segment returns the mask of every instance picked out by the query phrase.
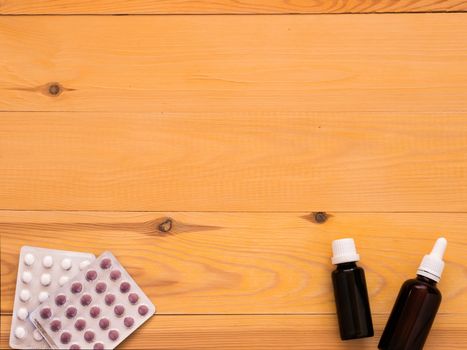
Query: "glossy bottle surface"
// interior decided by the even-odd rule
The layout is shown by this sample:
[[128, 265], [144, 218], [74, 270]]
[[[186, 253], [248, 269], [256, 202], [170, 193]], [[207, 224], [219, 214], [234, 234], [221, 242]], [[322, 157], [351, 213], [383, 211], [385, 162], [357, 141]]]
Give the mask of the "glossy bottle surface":
[[394, 306], [379, 343], [379, 349], [386, 350], [422, 350], [432, 325], [441, 302], [441, 294], [436, 286], [436, 282], [423, 276], [417, 276], [417, 278], [406, 281], [402, 286]]
[[366, 337], [370, 337], [374, 335], [367, 289], [364, 270], [357, 266], [355, 262], [350, 262], [337, 265], [337, 269], [333, 271], [332, 276], [336, 306], [341, 338], [343, 340], [362, 338]]

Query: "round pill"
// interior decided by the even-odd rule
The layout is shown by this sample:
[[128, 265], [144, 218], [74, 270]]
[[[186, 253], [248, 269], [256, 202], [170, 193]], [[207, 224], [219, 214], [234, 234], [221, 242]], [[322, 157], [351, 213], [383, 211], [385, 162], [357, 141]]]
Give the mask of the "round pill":
[[122, 282], [120, 285], [120, 290], [122, 293], [126, 293], [130, 290], [131, 286], [130, 283], [126, 282]]
[[110, 275], [110, 279], [114, 281], [118, 280], [121, 276], [121, 272], [118, 270], [114, 270], [112, 271], [111, 271]]
[[52, 267], [53, 263], [53, 259], [52, 256], [48, 255], [43, 258], [42, 263], [44, 267], [48, 268]]
[[97, 318], [100, 314], [100, 310], [99, 306], [92, 306], [90, 310], [90, 316], [93, 318]]
[[64, 294], [60, 294], [55, 297], [55, 303], [57, 306], [61, 306], [65, 304], [67, 299], [65, 295]]
[[57, 319], [55, 319], [50, 322], [50, 327], [51, 331], [56, 332], [58, 332], [61, 328], [61, 321]]
[[88, 342], [90, 343], [94, 341], [95, 335], [95, 334], [92, 330], [89, 330], [85, 331], [84, 335], [84, 339]]
[[138, 312], [141, 316], [145, 316], [148, 312], [149, 310], [147, 306], [145, 305], [140, 305], [138, 308]]
[[79, 350], [82, 348], [77, 344], [72, 344], [69, 349], [72, 350]]
[[33, 336], [34, 340], [39, 341], [41, 341], [43, 338], [40, 332], [36, 329], [33, 332]]
[[131, 317], [125, 317], [124, 320], [124, 325], [129, 328], [131, 328], [132, 327], [134, 323], [134, 319]]
[[79, 330], [77, 331], [82, 331], [86, 326], [86, 321], [84, 319], [80, 318], [75, 322], [75, 329]]
[[21, 291], [19, 296], [22, 301], [25, 302], [29, 301], [30, 297], [31, 299], [31, 294], [29, 290], [25, 289], [21, 290]]
[[30, 266], [34, 264], [35, 260], [35, 258], [33, 254], [29, 253], [24, 256], [24, 263], [28, 266]]
[[80, 270], [83, 270], [91, 264], [92, 263], [88, 260], [83, 260], [85, 261], [80, 262], [79, 266]]
[[105, 292], [107, 288], [107, 286], [105, 282], [98, 282], [96, 285], [95, 289], [98, 294], [101, 294]]
[[24, 271], [22, 275], [21, 279], [23, 282], [23, 283], [27, 284], [31, 282], [32, 280], [32, 276], [31, 272], [27, 271]]
[[48, 299], [49, 295], [49, 293], [45, 291], [43, 291], [39, 293], [38, 298], [39, 302], [42, 303]]
[[93, 350], [104, 350], [104, 344], [102, 343], [95, 343], [93, 347]]
[[128, 296], [128, 299], [131, 304], [136, 304], [138, 302], [139, 298], [138, 294], [134, 293], [130, 293]]
[[109, 319], [105, 318], [103, 318], [99, 320], [99, 327], [104, 330], [105, 330], [109, 327], [110, 323]]
[[117, 340], [119, 336], [119, 334], [118, 330], [113, 330], [115, 329], [111, 330], [110, 330], [108, 334], [109, 339], [113, 341]]
[[117, 305], [114, 307], [114, 311], [115, 315], [119, 317], [123, 315], [125, 311], [125, 309], [123, 305]]
[[61, 265], [62, 269], [66, 270], [70, 270], [72, 266], [72, 262], [71, 259], [67, 258], [66, 258], [61, 261]]
[[69, 277], [67, 276], [61, 276], [59, 279], [59, 285], [62, 286], [66, 284], [69, 280]]
[[111, 259], [107, 258], [104, 258], [100, 263], [100, 267], [103, 269], [107, 269], [111, 267], [112, 264]]
[[71, 337], [72, 337], [71, 333], [67, 331], [65, 331], [60, 335], [60, 339], [61, 343], [66, 344], [67, 344], [71, 341]]
[[71, 319], [75, 317], [77, 313], [77, 308], [73, 306], [69, 306], [66, 310], [65, 314], [68, 319]]
[[71, 291], [73, 294], [77, 294], [81, 292], [83, 287], [81, 283], [79, 282], [73, 282], [71, 286]]
[[16, 338], [21, 339], [23, 339], [26, 335], [26, 330], [22, 327], [17, 327], [15, 330], [14, 334]]
[[94, 270], [88, 270], [86, 274], [86, 280], [89, 281], [94, 281], [97, 277], [97, 272]]
[[51, 317], [52, 315], [52, 310], [48, 307], [43, 307], [40, 311], [40, 315], [43, 319], [47, 319]]
[[92, 296], [89, 294], [85, 294], [81, 297], [80, 302], [82, 306], [86, 306], [90, 305], [90, 304], [92, 301]]
[[50, 285], [51, 281], [51, 275], [49, 273], [45, 273], [41, 275], [40, 279], [40, 283], [44, 286], [46, 286]]
[[115, 300], [115, 295], [111, 294], [107, 294], [104, 299], [106, 304], [107, 305], [109, 306], [113, 304]]
[[18, 319], [22, 320], [26, 320], [28, 316], [28, 314], [29, 314], [27, 309], [23, 307], [22, 307], [18, 309], [17, 314]]

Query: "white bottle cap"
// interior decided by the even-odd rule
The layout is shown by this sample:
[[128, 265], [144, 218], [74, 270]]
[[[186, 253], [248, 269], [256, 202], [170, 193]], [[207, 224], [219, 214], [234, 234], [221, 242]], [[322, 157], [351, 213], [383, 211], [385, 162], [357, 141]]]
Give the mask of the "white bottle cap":
[[447, 240], [443, 237], [438, 238], [433, 248], [431, 253], [429, 255], [425, 255], [418, 269], [417, 274], [431, 279], [437, 282], [440, 280], [445, 264], [443, 260], [442, 261], [446, 248], [447, 244]]
[[333, 265], [350, 262], [355, 262], [360, 260], [360, 257], [356, 250], [355, 243], [353, 238], [343, 238], [345, 239], [340, 239], [332, 241], [332, 249], [333, 253], [332, 262]]

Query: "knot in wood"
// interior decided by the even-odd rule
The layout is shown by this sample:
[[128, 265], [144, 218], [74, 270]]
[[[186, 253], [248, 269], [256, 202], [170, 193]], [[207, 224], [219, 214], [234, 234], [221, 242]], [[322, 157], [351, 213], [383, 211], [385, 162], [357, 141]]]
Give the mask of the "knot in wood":
[[160, 231], [164, 233], [169, 232], [172, 228], [173, 222], [171, 218], [168, 218], [158, 225], [159, 232]]
[[59, 83], [57, 83], [53, 82], [55, 83], [50, 83], [48, 87], [48, 93], [52, 96], [57, 96], [61, 94], [62, 90], [62, 89]]
[[323, 223], [327, 220], [328, 216], [326, 213], [327, 212], [315, 212], [311, 215], [313, 215], [313, 218], [316, 223]]

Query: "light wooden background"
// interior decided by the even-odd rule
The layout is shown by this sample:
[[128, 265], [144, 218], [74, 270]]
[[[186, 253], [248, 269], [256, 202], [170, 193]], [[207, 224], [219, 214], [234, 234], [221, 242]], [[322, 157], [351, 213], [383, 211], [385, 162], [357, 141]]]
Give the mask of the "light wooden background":
[[[92, 252], [113, 251], [158, 306], [159, 313], [121, 346], [130, 349], [375, 349], [401, 283], [414, 275], [419, 261], [441, 234], [449, 239], [446, 270], [440, 285], [444, 300], [425, 349], [467, 349], [467, 12], [466, 0], [369, 1], [259, 0], [232, 1], [66, 0], [1, 0], [0, 5], [0, 126], [1, 348], [7, 347], [19, 249], [24, 244]], [[330, 282], [330, 240], [346, 236], [355, 237], [366, 270], [376, 331], [374, 338], [342, 343], [339, 339]]]

